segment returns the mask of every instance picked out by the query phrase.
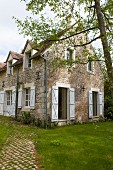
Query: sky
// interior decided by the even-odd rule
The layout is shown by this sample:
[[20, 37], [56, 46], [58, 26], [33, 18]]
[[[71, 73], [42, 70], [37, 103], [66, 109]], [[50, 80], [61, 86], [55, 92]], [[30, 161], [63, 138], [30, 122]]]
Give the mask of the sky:
[[8, 55], [9, 51], [13, 51], [20, 52], [23, 48], [27, 39], [28, 38], [24, 38], [23, 35], [20, 35], [16, 24], [13, 18], [12, 20], [13, 15], [14, 16], [20, 19], [24, 19], [27, 14], [26, 10], [25, 9], [25, 4], [24, 2], [20, 2], [20, 0], [0, 0], [0, 62], [4, 62], [6, 59]]

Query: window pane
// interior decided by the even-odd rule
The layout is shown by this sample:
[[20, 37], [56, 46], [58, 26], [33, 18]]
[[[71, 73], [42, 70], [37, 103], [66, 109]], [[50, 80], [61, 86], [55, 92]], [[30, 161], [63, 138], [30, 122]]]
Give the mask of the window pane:
[[91, 71], [92, 71], [92, 62], [90, 60], [88, 63], [88, 70]]
[[73, 59], [72, 58], [72, 50], [68, 49], [67, 50], [67, 60]]
[[30, 88], [28, 88], [27, 90], [26, 88], [25, 101], [25, 106], [30, 106]]
[[12, 105], [12, 91], [8, 91], [7, 94], [7, 105]]

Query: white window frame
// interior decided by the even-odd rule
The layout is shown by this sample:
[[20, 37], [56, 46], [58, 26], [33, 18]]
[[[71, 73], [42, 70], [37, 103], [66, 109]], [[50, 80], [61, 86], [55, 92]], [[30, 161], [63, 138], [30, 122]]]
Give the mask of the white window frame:
[[12, 91], [8, 91], [6, 92], [7, 96], [7, 106], [11, 106], [12, 104]]
[[73, 58], [73, 50], [69, 48], [67, 48], [66, 53], [66, 59], [68, 60], [72, 60]]
[[10, 61], [7, 61], [7, 74], [9, 75], [13, 75], [13, 69], [12, 65], [13, 61], [12, 60], [8, 60]]
[[[104, 93], [100, 92], [99, 88], [91, 88], [91, 89], [88, 94], [88, 99], [89, 97], [90, 98], [89, 94], [90, 92], [92, 98], [92, 93], [95, 92], [97, 92], [97, 96], [98, 94], [97, 99], [97, 106], [98, 104], [97, 109], [97, 116], [96, 117], [103, 115], [103, 101], [102, 103], [103, 97], [102, 98], [103, 94]], [[94, 118], [95, 117], [93, 113], [93, 109], [92, 111], [93, 107], [93, 102], [89, 99], [88, 104], [89, 112], [88, 110], [89, 114], [89, 118]]]
[[[95, 74], [94, 73], [94, 61], [88, 61], [87, 66], [87, 72]], [[91, 64], [91, 71], [89, 68], [89, 64]]]
[[[25, 109], [35, 109], [35, 104], [36, 100], [35, 95], [36, 91], [35, 93], [35, 88], [34, 83], [27, 83], [25, 84], [24, 85], [23, 89], [24, 93], [24, 96], [22, 97], [21, 98], [19, 102], [22, 102], [22, 106], [20, 106], [20, 108]], [[26, 105], [26, 89], [29, 89], [29, 98], [28, 96], [29, 100], [28, 101], [30, 102], [28, 103], [30, 104]], [[21, 88], [21, 92], [22, 94], [22, 90]]]
[[[68, 47], [66, 48], [65, 49], [65, 60], [73, 60], [75, 61], [75, 49], [72, 47]], [[68, 59], [67, 54], [68, 51], [71, 51], [72, 54], [70, 55], [72, 55], [71, 58], [72, 59]]]
[[32, 51], [27, 51], [29, 52], [25, 52], [24, 61], [24, 69], [28, 68], [31, 69], [32, 69], [32, 59], [29, 58], [32, 56]]
[[[30, 88], [26, 88], [25, 91], [25, 104], [25, 108], [30, 108], [30, 101], [31, 89]], [[26, 105], [26, 102], [28, 102], [28, 105]], [[28, 93], [26, 93], [27, 92], [28, 90]], [[28, 100], [27, 98], [28, 95]], [[27, 95], [27, 96], [26, 97], [26, 95]]]

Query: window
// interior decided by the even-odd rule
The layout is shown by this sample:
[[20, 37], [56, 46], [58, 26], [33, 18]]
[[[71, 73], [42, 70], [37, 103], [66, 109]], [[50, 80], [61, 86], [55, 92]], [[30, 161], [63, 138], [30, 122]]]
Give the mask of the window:
[[11, 62], [10, 60], [9, 65], [10, 74], [12, 74], [12, 66], [11, 68], [12, 64], [12, 60]]
[[88, 101], [89, 103], [89, 107], [88, 105], [89, 109], [89, 118], [92, 118], [96, 116], [103, 115], [103, 111], [102, 96], [102, 92], [94, 91], [89, 91]]
[[25, 105], [26, 107], [30, 107], [30, 88], [26, 89], [25, 90]]
[[31, 58], [31, 51], [28, 55], [28, 67], [31, 67], [31, 61], [30, 56]]
[[68, 60], [72, 60], [72, 55], [73, 53], [71, 49], [67, 49], [66, 54], [66, 59]]
[[29, 83], [29, 87], [27, 83], [27, 88], [26, 86], [23, 90], [21, 86], [18, 90], [18, 108], [23, 108], [34, 109], [35, 107], [35, 86], [31, 86], [31, 88]]
[[93, 72], [93, 62], [92, 61], [88, 61], [87, 67], [88, 71]]
[[24, 68], [31, 68], [31, 52], [25, 54], [24, 64]]
[[11, 76], [13, 72], [12, 61], [13, 60], [7, 62], [7, 74], [11, 74]]
[[12, 105], [12, 91], [8, 91], [7, 94], [7, 105]]

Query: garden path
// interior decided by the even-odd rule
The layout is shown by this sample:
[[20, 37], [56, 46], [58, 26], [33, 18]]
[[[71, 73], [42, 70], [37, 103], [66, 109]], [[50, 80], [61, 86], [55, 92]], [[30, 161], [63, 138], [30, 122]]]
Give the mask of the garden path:
[[0, 156], [0, 170], [37, 170], [38, 168], [37, 164], [35, 148], [33, 143], [29, 140], [24, 137], [16, 135], [14, 136], [10, 136], [7, 141], [5, 146], [3, 148], [2, 152]]

